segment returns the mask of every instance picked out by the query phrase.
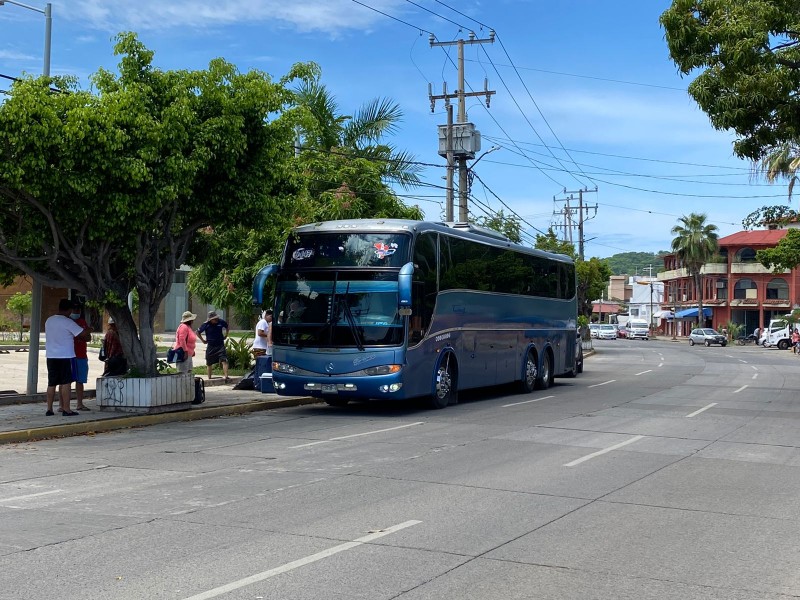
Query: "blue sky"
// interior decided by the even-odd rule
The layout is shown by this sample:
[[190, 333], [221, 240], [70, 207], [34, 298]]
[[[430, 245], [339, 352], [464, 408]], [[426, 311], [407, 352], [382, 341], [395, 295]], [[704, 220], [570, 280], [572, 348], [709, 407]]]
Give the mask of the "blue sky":
[[[771, 186], [751, 173], [750, 164], [732, 157], [732, 133], [715, 131], [687, 94], [688, 80], [680, 77], [669, 57], [658, 17], [670, 3], [663, 1], [634, 2], [583, 0], [464, 0], [460, 3], [419, 0], [223, 0], [212, 2], [155, 0], [57, 0], [53, 3], [52, 74], [76, 74], [84, 87], [97, 67], [115, 68], [111, 39], [118, 31], [133, 30], [155, 54], [155, 64], [162, 69], [204, 68], [212, 58], [223, 57], [243, 71], [258, 68], [278, 78], [296, 61], [315, 61], [322, 67], [323, 79], [346, 115], [374, 97], [389, 97], [400, 104], [406, 118], [390, 142], [413, 153], [420, 162], [444, 165], [437, 152], [437, 126], [447, 121], [442, 101], [431, 114], [427, 84], [439, 95], [444, 80], [450, 92], [458, 86], [454, 49], [430, 48], [428, 31], [444, 42], [475, 33], [479, 39], [488, 37], [487, 25], [498, 33], [495, 43], [465, 49], [467, 89], [482, 90], [485, 76], [495, 93], [487, 110], [479, 98], [467, 99], [468, 118], [483, 135], [482, 151], [500, 146], [475, 167], [473, 214], [510, 209], [523, 218], [526, 241], [564, 218], [552, 214], [563, 209], [563, 190], [598, 189], [585, 195], [586, 203], [597, 207], [585, 225], [586, 255], [602, 257], [625, 251], [656, 251], [670, 248], [670, 229], [681, 215], [703, 211], [723, 236], [740, 230], [743, 217], [760, 206], [787, 203], [785, 182]], [[8, 4], [0, 7], [0, 74], [41, 73], [45, 21], [40, 13]], [[427, 186], [400, 193], [416, 196], [405, 201], [421, 205], [428, 219], [442, 218], [445, 191]], [[444, 168], [429, 167], [422, 176], [429, 185], [443, 186]], [[24, 2], [43, 9], [38, 0]]]

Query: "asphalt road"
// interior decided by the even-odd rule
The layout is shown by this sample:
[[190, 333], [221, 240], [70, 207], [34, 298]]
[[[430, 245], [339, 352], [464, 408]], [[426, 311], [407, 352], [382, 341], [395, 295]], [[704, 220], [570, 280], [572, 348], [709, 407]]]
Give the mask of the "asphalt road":
[[235, 599], [597, 599], [766, 600], [800, 598], [800, 360], [787, 352], [750, 347], [695, 347], [663, 341], [595, 341], [597, 350], [578, 379], [560, 379], [552, 389], [523, 396], [501, 388], [461, 397], [460, 405], [437, 411], [383, 404], [356, 405], [341, 409], [312, 405], [211, 420], [168, 424], [134, 430], [0, 447], [0, 599]]

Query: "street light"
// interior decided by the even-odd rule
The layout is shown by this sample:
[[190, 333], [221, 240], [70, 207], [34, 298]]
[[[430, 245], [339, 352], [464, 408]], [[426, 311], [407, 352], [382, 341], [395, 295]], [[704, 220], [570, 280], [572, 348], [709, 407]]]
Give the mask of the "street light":
[[52, 19], [52, 7], [51, 3], [47, 3], [44, 9], [40, 9], [14, 0], [0, 0], [0, 5], [9, 4], [17, 6], [43, 14], [45, 18], [45, 36], [43, 74], [45, 77], [49, 77], [50, 73], [51, 43]]
[[[32, 287], [32, 298], [30, 332], [30, 340], [28, 362], [27, 384], [26, 393], [32, 395], [37, 393], [38, 374], [41, 322], [42, 296], [42, 283], [34, 277]], [[51, 42], [52, 24], [52, 5], [48, 2], [43, 10], [14, 0], [0, 0], [0, 6], [9, 4], [44, 14], [45, 20], [45, 30], [43, 76], [50, 77]]]

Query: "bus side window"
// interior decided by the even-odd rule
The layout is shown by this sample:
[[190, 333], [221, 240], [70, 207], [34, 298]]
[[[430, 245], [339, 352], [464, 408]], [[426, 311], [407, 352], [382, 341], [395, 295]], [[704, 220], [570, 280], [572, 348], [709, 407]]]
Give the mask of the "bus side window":
[[436, 245], [436, 234], [428, 234], [424, 233], [416, 238], [413, 257], [414, 269], [412, 284], [412, 306], [413, 314], [409, 323], [409, 345], [415, 345], [421, 341], [430, 325], [435, 305], [437, 292]]

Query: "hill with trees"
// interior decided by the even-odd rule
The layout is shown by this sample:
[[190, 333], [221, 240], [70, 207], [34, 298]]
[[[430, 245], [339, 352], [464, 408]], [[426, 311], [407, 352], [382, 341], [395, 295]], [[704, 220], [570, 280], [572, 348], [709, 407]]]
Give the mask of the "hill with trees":
[[613, 275], [650, 275], [649, 266], [652, 265], [652, 274], [655, 275], [664, 270], [664, 265], [663, 256], [669, 252], [661, 251], [657, 253], [639, 252], [628, 252], [616, 254], [604, 259], [610, 268]]

